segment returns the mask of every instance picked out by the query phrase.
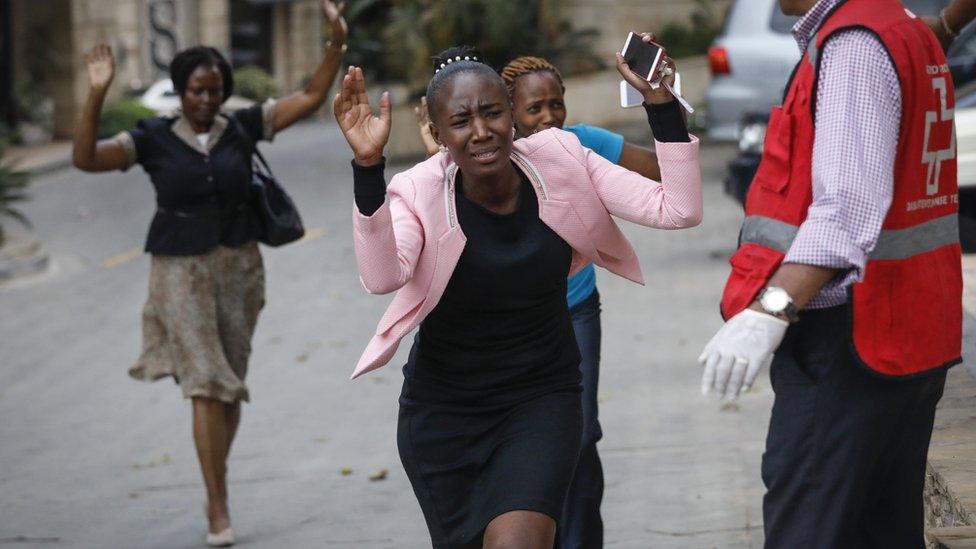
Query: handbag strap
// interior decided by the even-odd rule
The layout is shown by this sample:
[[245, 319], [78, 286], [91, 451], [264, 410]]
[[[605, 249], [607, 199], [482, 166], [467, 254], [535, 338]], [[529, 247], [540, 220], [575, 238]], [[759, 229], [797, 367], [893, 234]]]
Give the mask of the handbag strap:
[[232, 115], [224, 115], [243, 139], [252, 156], [252, 162], [255, 157], [258, 161], [254, 163], [263, 168], [266, 173], [274, 177], [269, 165], [257, 146], [238, 119]]

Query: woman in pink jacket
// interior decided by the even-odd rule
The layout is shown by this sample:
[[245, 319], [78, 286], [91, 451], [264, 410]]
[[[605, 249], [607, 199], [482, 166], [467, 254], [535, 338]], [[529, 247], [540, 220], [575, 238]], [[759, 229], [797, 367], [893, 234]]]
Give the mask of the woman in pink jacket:
[[701, 221], [701, 197], [697, 139], [688, 135], [677, 102], [662, 88], [654, 91], [618, 57], [619, 72], [644, 94], [662, 173], [660, 183], [621, 168], [582, 147], [575, 135], [553, 128], [513, 143], [514, 125], [508, 93], [502, 79], [469, 48], [455, 48], [439, 55], [427, 92], [432, 134], [443, 150], [385, 183], [383, 150], [390, 134], [390, 101], [384, 93], [377, 118], [368, 103], [361, 69], [351, 66], [333, 108], [354, 156], [354, 239], [361, 280], [369, 293], [398, 292], [354, 371], [353, 378], [383, 365], [392, 357], [403, 335], [420, 326], [404, 370], [398, 429], [398, 451], [422, 509], [435, 547], [552, 547], [558, 518], [576, 463], [581, 434], [579, 355], [565, 298], [567, 276], [592, 263], [639, 283], [644, 280], [634, 252], [610, 215], [651, 227], [669, 229], [692, 227]]

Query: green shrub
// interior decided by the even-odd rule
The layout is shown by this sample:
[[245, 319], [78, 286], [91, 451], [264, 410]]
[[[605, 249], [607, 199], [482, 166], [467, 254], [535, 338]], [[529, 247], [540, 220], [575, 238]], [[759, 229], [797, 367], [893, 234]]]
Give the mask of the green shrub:
[[137, 121], [143, 118], [154, 116], [154, 111], [141, 105], [137, 100], [131, 98], [127, 98], [105, 108], [102, 113], [99, 121], [98, 132], [98, 136], [101, 138], [111, 137], [121, 131], [130, 130], [135, 127]]
[[669, 57], [676, 58], [705, 54], [713, 41], [721, 32], [722, 24], [721, 18], [717, 16], [711, 4], [706, 0], [695, 0], [695, 9], [691, 15], [689, 22], [684, 24], [676, 23], [668, 23], [657, 33], [659, 40], [666, 46]]
[[273, 77], [260, 67], [254, 66], [249, 66], [234, 70], [234, 94], [260, 103], [270, 98], [276, 97], [279, 92], [278, 87]]

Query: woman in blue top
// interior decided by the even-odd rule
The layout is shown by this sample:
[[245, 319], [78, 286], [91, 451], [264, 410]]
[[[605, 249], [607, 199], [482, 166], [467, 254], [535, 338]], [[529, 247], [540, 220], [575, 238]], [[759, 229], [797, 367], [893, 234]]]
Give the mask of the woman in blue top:
[[[581, 356], [583, 424], [584, 428], [578, 465], [564, 507], [557, 535], [557, 546], [561, 548], [580, 548], [603, 547], [603, 527], [600, 509], [604, 485], [602, 468], [596, 445], [603, 435], [598, 420], [597, 394], [601, 340], [600, 305], [594, 267], [590, 264], [568, 280], [567, 295], [574, 330]], [[534, 57], [519, 57], [506, 65], [501, 74], [512, 99], [517, 137], [524, 137], [555, 126], [575, 134], [583, 145], [610, 161], [654, 180], [660, 180], [660, 171], [655, 153], [649, 149], [626, 143], [622, 136], [601, 128], [582, 124], [564, 127], [567, 112], [564, 99], [565, 88], [560, 72], [545, 59]], [[438, 146], [429, 133], [425, 98], [415, 110], [419, 127], [428, 154], [436, 154]]]

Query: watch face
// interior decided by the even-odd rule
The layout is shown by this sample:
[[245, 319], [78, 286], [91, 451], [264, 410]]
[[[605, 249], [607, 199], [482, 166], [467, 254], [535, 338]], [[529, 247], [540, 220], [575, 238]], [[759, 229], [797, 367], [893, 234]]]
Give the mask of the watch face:
[[790, 302], [788, 294], [784, 291], [776, 289], [768, 291], [764, 294], [761, 301], [764, 308], [770, 311], [775, 311], [777, 312], [785, 310]]

